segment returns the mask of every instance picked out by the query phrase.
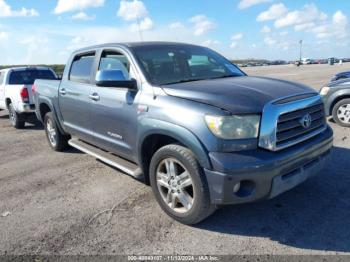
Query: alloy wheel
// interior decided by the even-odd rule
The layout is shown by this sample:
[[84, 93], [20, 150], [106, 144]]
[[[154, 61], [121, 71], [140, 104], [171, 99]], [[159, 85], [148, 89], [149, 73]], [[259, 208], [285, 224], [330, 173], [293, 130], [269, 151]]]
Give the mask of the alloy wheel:
[[11, 105], [9, 108], [9, 117], [13, 125], [15, 125], [16, 121], [16, 114]]
[[194, 186], [190, 174], [186, 168], [177, 160], [173, 158], [166, 158], [159, 163], [156, 176], [157, 182], [157, 186], [163, 200], [172, 210], [178, 213], [185, 213], [189, 211], [193, 206], [194, 201], [195, 197], [194, 192]]
[[340, 106], [337, 111], [337, 116], [339, 120], [343, 123], [348, 124], [350, 124], [350, 104], [345, 104], [341, 106]]
[[48, 138], [52, 146], [55, 147], [57, 143], [56, 133], [56, 129], [54, 128], [53, 123], [51, 119], [48, 119], [46, 125], [46, 127]]

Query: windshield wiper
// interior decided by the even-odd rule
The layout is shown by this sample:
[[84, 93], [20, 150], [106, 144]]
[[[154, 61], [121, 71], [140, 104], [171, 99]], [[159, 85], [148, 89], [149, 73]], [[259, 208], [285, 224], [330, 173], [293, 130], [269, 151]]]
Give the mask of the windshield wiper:
[[163, 84], [161, 85], [168, 85], [180, 83], [191, 82], [204, 80], [208, 80], [205, 78], [201, 78], [203, 79], [185, 79], [173, 82], [171, 82]]
[[190, 82], [206, 80], [210, 80], [224, 78], [236, 77], [239, 75], [224, 75], [222, 76], [210, 78], [206, 78], [192, 79], [185, 79], [173, 82], [171, 82], [163, 84], [161, 85], [168, 85], [181, 83]]
[[206, 79], [208, 80], [216, 79], [227, 78], [236, 77], [239, 75], [224, 75], [222, 76], [215, 77], [211, 78]]

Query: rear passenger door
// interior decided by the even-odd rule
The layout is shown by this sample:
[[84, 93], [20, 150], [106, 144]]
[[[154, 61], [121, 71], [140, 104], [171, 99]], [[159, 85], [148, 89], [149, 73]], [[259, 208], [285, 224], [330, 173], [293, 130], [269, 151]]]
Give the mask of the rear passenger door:
[[59, 88], [59, 102], [60, 110], [64, 125], [68, 132], [88, 142], [93, 142], [94, 139], [91, 121], [91, 101], [90, 97], [92, 90], [91, 78], [95, 60], [95, 52], [87, 52], [89, 53], [79, 54], [74, 57], [68, 75], [63, 79]]

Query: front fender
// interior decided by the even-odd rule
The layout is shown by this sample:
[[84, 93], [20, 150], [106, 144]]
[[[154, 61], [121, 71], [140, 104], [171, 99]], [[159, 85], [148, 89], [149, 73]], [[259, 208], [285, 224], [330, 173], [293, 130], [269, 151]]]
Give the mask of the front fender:
[[341, 97], [350, 97], [350, 89], [340, 89], [331, 94], [325, 102], [325, 109], [327, 114], [330, 115], [332, 114], [332, 108], [334, 105], [334, 101]]
[[212, 169], [212, 167], [208, 156], [208, 152], [200, 141], [192, 132], [185, 128], [181, 126], [157, 119], [144, 118], [140, 120], [140, 126], [139, 130], [137, 146], [138, 150], [138, 159], [141, 160], [142, 158], [142, 145], [146, 138], [152, 135], [165, 135], [173, 138], [180, 142], [194, 153], [198, 161], [203, 168], [208, 169]]

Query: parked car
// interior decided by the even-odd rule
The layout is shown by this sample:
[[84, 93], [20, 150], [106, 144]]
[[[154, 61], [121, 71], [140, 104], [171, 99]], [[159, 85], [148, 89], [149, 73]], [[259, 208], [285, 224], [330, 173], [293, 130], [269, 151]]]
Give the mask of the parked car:
[[302, 62], [299, 60], [298, 60], [294, 62], [294, 65], [298, 66], [298, 67], [302, 65]]
[[350, 127], [350, 79], [342, 79], [340, 80], [331, 82], [320, 90], [320, 94], [324, 100], [325, 106], [326, 115], [331, 116], [335, 122], [341, 126], [346, 127]]
[[350, 78], [350, 71], [346, 71], [348, 72], [343, 72], [339, 73], [332, 77], [331, 82], [337, 81], [343, 79]]
[[31, 87], [36, 79], [56, 79], [56, 74], [50, 68], [42, 67], [20, 67], [16, 68], [11, 68], [0, 70], [0, 109], [8, 109], [10, 121], [15, 128], [23, 128], [26, 122], [31, 116], [35, 116], [35, 110]]
[[333, 133], [325, 120], [323, 103], [318, 93], [303, 85], [286, 81], [260, 77], [249, 77], [228, 60], [210, 49], [193, 45], [157, 42], [141, 42], [143, 43], [109, 44], [86, 48], [73, 53], [67, 64], [62, 81], [36, 80], [35, 100], [37, 117], [43, 122], [49, 144], [55, 151], [63, 151], [68, 144], [101, 160], [151, 185], [156, 199], [163, 210], [171, 217], [185, 224], [195, 224], [209, 216], [220, 205], [247, 203], [272, 198], [298, 185], [321, 170], [332, 149]]
[[309, 58], [302, 58], [301, 63], [304, 65], [308, 65], [312, 64], [312, 60]]

